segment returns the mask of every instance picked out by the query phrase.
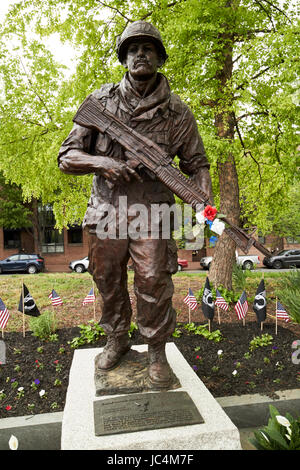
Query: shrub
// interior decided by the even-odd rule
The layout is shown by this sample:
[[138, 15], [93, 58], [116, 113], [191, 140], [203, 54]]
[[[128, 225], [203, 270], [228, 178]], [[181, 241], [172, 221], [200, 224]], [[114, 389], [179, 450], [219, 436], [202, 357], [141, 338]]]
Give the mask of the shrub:
[[300, 270], [294, 269], [285, 274], [280, 281], [279, 288], [276, 292], [276, 294], [280, 300], [281, 304], [282, 302], [286, 308], [292, 319], [296, 323], [300, 323]]
[[254, 431], [254, 437], [249, 440], [258, 450], [300, 450], [300, 418], [294, 419], [288, 412], [285, 417], [281, 416], [278, 411], [273, 405], [269, 405], [270, 419], [269, 417], [268, 425], [257, 431]]
[[[227, 289], [221, 285], [217, 287], [220, 293], [227, 303], [237, 302], [240, 296], [240, 294], [239, 294]], [[201, 302], [203, 297], [204, 285], [201, 289], [196, 292], [195, 296], [198, 302]], [[216, 290], [213, 286], [211, 289], [213, 299], [215, 302], [216, 296]]]
[[46, 310], [44, 313], [37, 317], [30, 317], [29, 322], [29, 326], [32, 331], [33, 336], [35, 336], [43, 340], [52, 340], [52, 341], [56, 339], [56, 335], [53, 334], [57, 329], [57, 323], [54, 313]]
[[250, 348], [249, 346], [250, 351], [252, 351], [257, 348], [260, 347], [268, 346], [268, 345], [272, 344], [273, 338], [272, 336], [266, 333], [267, 334], [262, 334], [261, 336], [257, 336], [253, 338], [254, 339], [250, 341]]
[[105, 333], [102, 327], [100, 327], [99, 323], [95, 322], [94, 320], [90, 320], [87, 324], [83, 324], [79, 325], [80, 331], [80, 335], [79, 337], [75, 337], [70, 341], [68, 343], [73, 349], [77, 348], [82, 345], [96, 342], [100, 337], [101, 336], [105, 335]]
[[242, 266], [238, 265], [235, 263], [233, 266], [232, 279], [235, 292], [236, 291], [241, 291], [245, 290], [247, 281], [248, 270], [243, 270]]
[[195, 324], [193, 323], [189, 323], [184, 326], [184, 328], [190, 332], [191, 332], [196, 335], [200, 335], [211, 341], [218, 342], [222, 341], [223, 338], [221, 333], [220, 330], [217, 330], [210, 332], [208, 328], [208, 324], [195, 326]]

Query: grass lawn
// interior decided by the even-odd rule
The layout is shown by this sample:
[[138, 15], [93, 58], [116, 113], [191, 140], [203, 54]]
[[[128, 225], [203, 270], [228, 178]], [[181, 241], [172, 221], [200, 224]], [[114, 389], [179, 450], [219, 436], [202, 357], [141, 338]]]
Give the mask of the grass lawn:
[[[82, 301], [92, 287], [92, 279], [89, 273], [41, 273], [36, 275], [0, 275], [0, 296], [10, 313], [10, 318], [6, 327], [5, 331], [22, 331], [23, 323], [22, 313], [18, 311], [18, 306], [22, 288], [22, 281], [27, 286], [41, 313], [54, 309], [48, 296], [54, 288], [63, 301], [63, 305], [55, 308], [58, 328], [77, 326], [94, 318], [94, 305], [82, 306]], [[190, 313], [193, 317], [189, 317], [188, 307], [183, 302], [189, 285], [195, 295], [204, 286], [205, 280], [209, 273], [205, 271], [191, 273], [182, 271], [173, 276], [174, 288], [173, 303], [179, 322], [188, 321], [203, 321], [202, 306]], [[264, 276], [267, 294], [268, 311], [268, 317], [274, 318], [276, 293], [280, 280], [285, 273], [266, 272]], [[247, 271], [246, 289], [249, 305], [249, 316], [253, 321], [256, 317], [250, 305], [262, 276], [262, 272]], [[136, 307], [134, 292], [134, 275], [133, 271], [128, 271], [128, 282], [129, 292], [133, 299], [133, 320], [135, 319]], [[229, 313], [222, 313], [222, 321], [238, 321], [232, 305]], [[101, 318], [101, 304], [100, 297], [98, 294], [95, 307], [96, 311], [96, 321]], [[239, 296], [242, 292], [242, 288], [234, 285], [234, 292]], [[25, 315], [26, 330], [29, 330], [29, 317]]]

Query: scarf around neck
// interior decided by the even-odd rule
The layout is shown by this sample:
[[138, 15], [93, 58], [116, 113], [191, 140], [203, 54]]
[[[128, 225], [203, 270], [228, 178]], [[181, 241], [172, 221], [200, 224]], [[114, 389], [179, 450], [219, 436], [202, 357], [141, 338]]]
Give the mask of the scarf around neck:
[[157, 84], [153, 92], [145, 97], [141, 97], [133, 87], [128, 78], [128, 73], [127, 71], [120, 83], [119, 89], [123, 106], [125, 106], [125, 111], [129, 110], [134, 120], [151, 120], [158, 110], [163, 114], [168, 107], [170, 101], [171, 95], [170, 87], [167, 79], [163, 74], [159, 73], [157, 75]]

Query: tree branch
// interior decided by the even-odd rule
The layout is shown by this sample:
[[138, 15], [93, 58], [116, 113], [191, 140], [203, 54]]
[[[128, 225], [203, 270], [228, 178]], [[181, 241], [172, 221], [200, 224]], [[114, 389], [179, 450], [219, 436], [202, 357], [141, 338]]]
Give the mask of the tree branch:
[[[183, 1], [187, 1], [185, 0], [178, 0], [180, 1], [175, 1], [167, 5], [167, 8], [169, 8], [176, 5], [177, 4], [181, 3]], [[141, 20], [145, 20], [145, 19], [153, 14], [153, 11], [150, 12], [146, 14], [142, 17], [141, 16]]]
[[108, 5], [102, 1], [100, 0], [95, 0], [103, 6], [110, 9], [115, 11], [121, 16], [129, 22], [132, 22], [135, 21], [129, 18], [125, 15], [117, 8], [110, 5]]
[[275, 5], [274, 5], [268, 0], [262, 0], [260, 1], [264, 1], [272, 7], [278, 11], [286, 17], [290, 23], [292, 23], [291, 21], [285, 13], [285, 12]]
[[[117, 8], [107, 4], [101, 0], [95, 0], [99, 3], [105, 7], [115, 11], [121, 16], [129, 22], [132, 22], [136, 20], [129, 18], [125, 15]], [[180, 1], [175, 1], [167, 5], [167, 8], [171, 8], [171, 7], [184, 1], [187, 1], [185, 0], [178, 0]], [[146, 13], [145, 15], [140, 18], [140, 20], [144, 20], [149, 17], [153, 14], [153, 11]]]
[[38, 94], [26, 69], [23, 63], [21, 57], [20, 60], [21, 64], [29, 83], [30, 84], [33, 91], [43, 105], [46, 111], [51, 122], [53, 122], [53, 120], [50, 112], [45, 102], [42, 97]]
[[246, 148], [242, 137], [240, 131], [237, 120], [235, 114], [233, 114], [235, 128], [236, 128], [239, 139], [243, 149], [244, 154], [245, 158], [248, 154], [252, 159], [255, 163], [256, 163], [259, 175], [259, 192], [261, 192], [262, 178], [259, 162], [255, 159], [250, 150], [246, 150]]
[[276, 31], [275, 25], [274, 25], [272, 17], [262, 4], [258, 0], [254, 0], [254, 1], [265, 13], [269, 19], [272, 25], [274, 31]]
[[236, 118], [236, 122], [238, 122], [245, 118], [256, 115], [264, 115], [268, 116], [269, 114], [268, 112], [264, 111], [261, 112], [257, 111], [258, 112], [254, 112], [246, 113]]
[[[244, 89], [245, 86], [249, 84], [250, 81], [254, 80], [262, 75], [270, 69], [273, 67], [271, 65], [266, 67], [265, 68], [256, 74], [251, 77], [250, 78], [250, 79], [242, 84], [239, 85], [235, 90]], [[276, 65], [276, 66], [279, 65], [284, 62], [284, 59], [281, 59]]]

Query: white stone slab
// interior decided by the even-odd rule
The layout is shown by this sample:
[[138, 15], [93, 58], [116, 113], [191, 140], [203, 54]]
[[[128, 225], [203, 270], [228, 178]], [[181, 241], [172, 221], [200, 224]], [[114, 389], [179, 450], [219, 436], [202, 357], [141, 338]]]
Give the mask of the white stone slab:
[[[166, 352], [169, 363], [183, 386], [176, 391], [186, 391], [193, 400], [204, 420], [204, 424], [199, 424], [168, 428], [102, 436], [95, 436], [94, 431], [93, 401], [102, 400], [113, 396], [96, 397], [94, 382], [94, 357], [101, 352], [102, 348], [75, 350], [71, 368], [65, 408], [63, 413], [61, 447], [62, 450], [210, 450], [241, 450], [239, 431], [203, 383], [193, 371], [174, 343], [167, 343]], [[147, 346], [141, 345], [132, 347], [141, 352], [147, 350]], [[175, 390], [169, 393], [176, 393]]]

